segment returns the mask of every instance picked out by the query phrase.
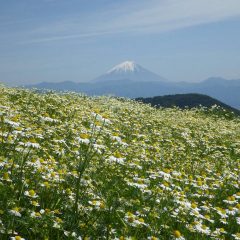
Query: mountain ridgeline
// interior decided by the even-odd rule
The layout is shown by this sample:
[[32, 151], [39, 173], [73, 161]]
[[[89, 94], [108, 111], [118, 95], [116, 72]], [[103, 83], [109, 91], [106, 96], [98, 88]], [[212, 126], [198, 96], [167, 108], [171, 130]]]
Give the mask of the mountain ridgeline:
[[146, 98], [156, 96], [171, 95], [178, 94], [197, 93], [210, 96], [219, 100], [234, 108], [240, 109], [240, 80], [228, 80], [221, 78], [210, 78], [201, 82], [189, 83], [191, 82], [171, 82], [131, 61], [126, 61], [114, 67], [99, 77], [89, 82], [79, 82], [79, 83], [70, 81], [60, 82], [43, 82], [38, 84], [25, 86], [25, 87], [29, 88], [48, 89], [60, 91], [72, 91], [84, 93], [88, 95], [110, 95], [131, 98], [137, 98], [141, 97]]
[[202, 106], [202, 107], [211, 108], [214, 106], [218, 106], [225, 110], [229, 112], [233, 112], [235, 114], [240, 116], [240, 111], [224, 103], [206, 95], [200, 94], [191, 93], [189, 94], [177, 94], [175, 95], [157, 96], [149, 98], [138, 98], [134, 100], [147, 104], [149, 104], [154, 107], [161, 108], [159, 107], [164, 107], [168, 108], [177, 107], [183, 109], [190, 108], [194, 108]]

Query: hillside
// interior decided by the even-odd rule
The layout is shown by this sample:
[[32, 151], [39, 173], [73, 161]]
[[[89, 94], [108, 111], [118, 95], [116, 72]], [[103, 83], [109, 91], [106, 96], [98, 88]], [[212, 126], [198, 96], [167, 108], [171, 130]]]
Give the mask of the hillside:
[[178, 107], [182, 109], [187, 108], [193, 108], [201, 106], [204, 107], [210, 108], [215, 105], [220, 107], [228, 111], [233, 112], [238, 115], [240, 115], [240, 111], [211, 97], [207, 96], [208, 95], [198, 94], [193, 93], [191, 94], [178, 94], [174, 95], [158, 96], [150, 98], [137, 98], [136, 100], [144, 103], [151, 104], [151, 106], [160, 107], [174, 107], [174, 106]]
[[135, 101], [122, 98], [118, 99], [109, 97], [89, 97], [74, 93], [61, 94], [52, 92], [38, 93], [33, 91], [0, 87], [0, 94], [0, 212], [0, 239], [30, 240], [91, 239], [149, 239], [153, 240], [164, 239], [192, 240], [201, 239], [238, 239], [239, 233], [240, 187], [239, 183], [240, 135], [240, 118], [226, 119], [223, 112], [219, 114], [205, 114], [205, 110], [198, 109], [157, 109]]

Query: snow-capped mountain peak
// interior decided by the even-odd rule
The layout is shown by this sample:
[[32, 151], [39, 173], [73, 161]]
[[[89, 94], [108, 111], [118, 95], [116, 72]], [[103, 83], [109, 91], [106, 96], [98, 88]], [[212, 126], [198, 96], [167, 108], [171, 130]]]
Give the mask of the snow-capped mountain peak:
[[123, 62], [117, 65], [108, 71], [107, 73], [118, 72], [135, 72], [140, 70], [141, 68], [140, 66], [133, 61], [126, 61], [124, 62]]
[[93, 82], [120, 81], [125, 81], [144, 82], [161, 81], [165, 81], [165, 79], [158, 75], [146, 69], [133, 61], [124, 61], [111, 69], [104, 74], [97, 78], [93, 80]]

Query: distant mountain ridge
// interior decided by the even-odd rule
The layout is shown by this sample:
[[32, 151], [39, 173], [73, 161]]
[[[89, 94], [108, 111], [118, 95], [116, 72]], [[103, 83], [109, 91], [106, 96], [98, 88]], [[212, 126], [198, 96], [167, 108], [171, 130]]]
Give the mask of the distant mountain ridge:
[[47, 89], [59, 91], [72, 91], [81, 92], [90, 95], [112, 95], [131, 98], [145, 97], [150, 97], [163, 95], [180, 94], [191, 93], [191, 92], [208, 95], [221, 101], [235, 108], [240, 109], [240, 80], [225, 80], [222, 82], [217, 82], [213, 84], [213, 82], [206, 80], [202, 82], [198, 83], [192, 83], [154, 82], [136, 82], [126, 79], [119, 81], [94, 82], [88, 83], [77, 83], [69, 81], [56, 83], [43, 82], [38, 84], [25, 86], [25, 87], [30, 88]]
[[207, 79], [201, 82], [194, 83], [184, 82], [169, 82], [164, 78], [146, 69], [132, 61], [126, 61], [114, 67], [99, 77], [89, 82], [79, 82], [79, 83], [68, 81], [56, 83], [44, 82], [38, 84], [25, 86], [25, 87], [29, 88], [50, 89], [60, 91], [72, 91], [81, 92], [90, 95], [112, 95], [131, 98], [148, 97], [177, 94], [196, 93], [208, 95], [233, 107], [240, 109], [240, 80], [228, 80], [217, 77]]

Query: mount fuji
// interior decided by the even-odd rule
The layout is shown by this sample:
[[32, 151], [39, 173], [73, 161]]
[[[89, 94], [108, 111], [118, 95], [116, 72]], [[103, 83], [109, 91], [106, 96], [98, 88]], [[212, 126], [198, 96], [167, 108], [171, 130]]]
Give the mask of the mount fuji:
[[221, 101], [233, 107], [240, 109], [240, 80], [229, 80], [217, 77], [208, 79], [200, 82], [178, 82], [168, 81], [164, 78], [148, 70], [132, 61], [127, 61], [115, 66], [104, 74], [88, 82], [74, 82], [70, 81], [60, 82], [42, 82], [37, 84], [24, 86], [28, 88], [49, 89], [60, 91], [70, 91], [81, 92], [90, 95], [111, 95], [123, 97], [134, 98], [142, 97], [142, 98], [167, 95], [177, 94], [196, 93], [208, 95]]
[[161, 82], [166, 81], [166, 79], [146, 69], [133, 61], [126, 61], [117, 65], [108, 71], [104, 74], [92, 80], [92, 82], [98, 83], [96, 82], [98, 82], [121, 81], [125, 81], [129, 80], [135, 82]]

